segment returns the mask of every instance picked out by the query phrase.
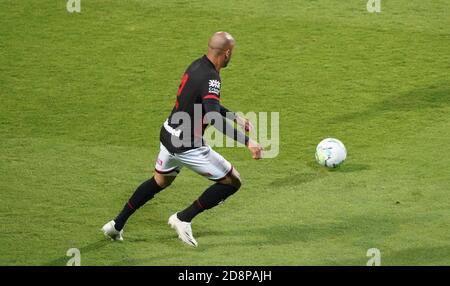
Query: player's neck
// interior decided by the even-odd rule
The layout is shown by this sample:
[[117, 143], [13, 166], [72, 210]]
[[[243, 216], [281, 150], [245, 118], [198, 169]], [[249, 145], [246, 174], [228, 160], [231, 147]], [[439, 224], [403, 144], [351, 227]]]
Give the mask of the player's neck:
[[222, 67], [222, 66], [219, 59], [209, 54], [208, 53], [207, 57], [209, 60], [214, 66], [217, 72], [220, 72], [220, 70]]

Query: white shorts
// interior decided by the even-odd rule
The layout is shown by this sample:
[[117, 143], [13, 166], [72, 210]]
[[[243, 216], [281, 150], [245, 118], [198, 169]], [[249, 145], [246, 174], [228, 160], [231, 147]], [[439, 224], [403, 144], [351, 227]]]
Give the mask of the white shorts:
[[204, 146], [183, 152], [173, 154], [168, 151], [163, 144], [160, 144], [160, 151], [156, 161], [155, 171], [161, 174], [169, 176], [175, 176], [179, 173], [181, 168], [185, 166], [197, 173], [211, 180], [218, 181], [227, 176], [231, 172], [233, 168], [230, 162], [229, 162], [218, 153], [213, 150], [210, 146]]

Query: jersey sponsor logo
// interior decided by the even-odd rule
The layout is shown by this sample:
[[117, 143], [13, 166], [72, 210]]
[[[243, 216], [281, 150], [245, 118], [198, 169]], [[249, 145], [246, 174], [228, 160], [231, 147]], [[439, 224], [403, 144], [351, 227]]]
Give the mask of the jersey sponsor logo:
[[219, 95], [220, 93], [220, 88], [221, 84], [219, 80], [209, 80], [209, 88], [208, 92], [211, 93], [213, 93]]

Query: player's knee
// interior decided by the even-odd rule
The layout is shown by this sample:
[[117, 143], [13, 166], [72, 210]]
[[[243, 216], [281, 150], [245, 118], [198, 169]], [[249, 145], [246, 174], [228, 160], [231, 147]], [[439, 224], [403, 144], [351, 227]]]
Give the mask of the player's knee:
[[218, 183], [231, 186], [236, 190], [233, 192], [238, 191], [242, 184], [239, 173], [234, 169], [233, 169], [231, 173], [229, 173], [226, 177], [219, 181], [218, 182]]
[[239, 190], [242, 184], [241, 180], [240, 178], [236, 178], [233, 180], [231, 185], [235, 187], [237, 192], [238, 189]]
[[239, 190], [242, 184], [242, 183], [239, 172], [235, 169], [234, 168], [231, 174], [231, 185], [236, 188], [236, 191]]
[[158, 183], [158, 184], [162, 189], [166, 188], [170, 186], [172, 182], [163, 181], [163, 182]]
[[226, 197], [227, 197], [233, 194], [238, 191], [241, 185], [241, 183], [239, 180], [228, 178], [225, 179], [220, 181], [219, 180], [218, 184], [225, 185], [229, 187], [227, 191]]
[[161, 174], [157, 173], [156, 173], [154, 177], [156, 182], [162, 189], [166, 188], [171, 185], [175, 178], [175, 176], [165, 176]]
[[220, 181], [217, 182], [220, 184], [231, 186], [234, 190], [235, 193], [240, 188], [242, 183], [241, 183], [240, 179], [236, 178], [228, 177]]

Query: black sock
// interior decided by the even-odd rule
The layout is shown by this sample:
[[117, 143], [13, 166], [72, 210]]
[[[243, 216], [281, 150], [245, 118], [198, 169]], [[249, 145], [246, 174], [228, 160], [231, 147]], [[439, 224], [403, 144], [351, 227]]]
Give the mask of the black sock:
[[158, 185], [153, 177], [146, 181], [139, 186], [131, 197], [125, 205], [123, 209], [119, 214], [114, 220], [115, 222], [115, 226], [116, 230], [121, 230], [124, 226], [129, 217], [138, 209], [151, 199], [159, 192], [163, 189]]
[[203, 194], [195, 201], [188, 207], [182, 211], [177, 213], [177, 217], [182, 221], [187, 222], [191, 222], [194, 217], [205, 210], [210, 209], [216, 206], [234, 193], [239, 189], [231, 185], [228, 185], [217, 183], [205, 190]]

